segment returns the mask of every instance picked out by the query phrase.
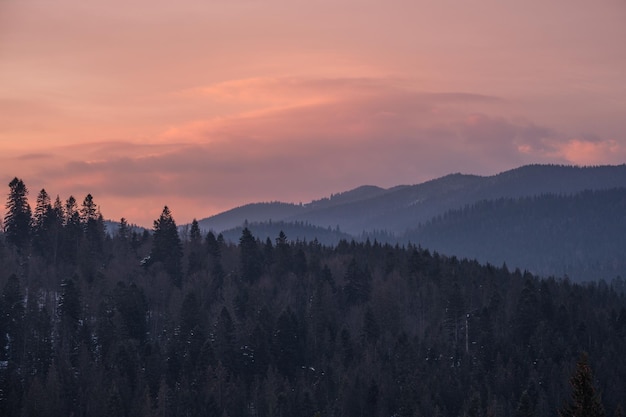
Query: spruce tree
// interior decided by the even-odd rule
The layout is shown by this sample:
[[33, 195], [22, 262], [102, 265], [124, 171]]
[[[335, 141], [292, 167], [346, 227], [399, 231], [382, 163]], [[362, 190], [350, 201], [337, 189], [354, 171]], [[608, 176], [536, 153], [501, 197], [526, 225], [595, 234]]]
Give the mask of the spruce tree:
[[596, 392], [593, 383], [593, 374], [590, 366], [588, 363], [588, 355], [584, 351], [579, 360], [575, 371], [570, 380], [572, 392], [571, 397], [571, 403], [564, 406], [559, 412], [559, 417], [605, 417], [605, 411], [599, 396]]
[[169, 275], [175, 285], [179, 288], [182, 284], [182, 255], [183, 257], [182, 246], [176, 224], [168, 207], [165, 206], [159, 218], [154, 221], [154, 232], [152, 248], [150, 256], [150, 263], [161, 262], [165, 270]]
[[202, 238], [199, 226], [198, 221], [194, 218], [191, 225], [190, 232], [189, 241], [188, 248], [189, 246], [188, 259], [188, 274], [190, 275], [202, 269], [204, 265], [205, 256], [202, 244]]
[[24, 250], [29, 245], [31, 218], [31, 209], [27, 199], [28, 190], [24, 183], [21, 179], [15, 178], [9, 184], [10, 190], [6, 205], [7, 210], [4, 222], [4, 229], [7, 241], [15, 246], [20, 251]]
[[51, 200], [48, 194], [44, 188], [39, 193], [37, 197], [36, 205], [35, 210], [33, 216], [33, 224], [36, 233], [45, 226], [46, 215], [48, 214], [48, 211], [52, 209]]
[[248, 228], [246, 226], [243, 230], [239, 241], [241, 270], [241, 274], [244, 281], [252, 283], [257, 281], [261, 274], [262, 270], [262, 261], [260, 252], [256, 240]]
[[50, 242], [48, 242], [48, 227], [50, 222], [49, 218], [52, 212], [51, 200], [45, 189], [42, 189], [37, 196], [37, 200], [32, 220], [32, 227], [33, 247], [41, 254], [45, 254], [50, 246]]
[[119, 239], [125, 242], [128, 241], [130, 233], [130, 229], [127, 221], [123, 216], [120, 220], [119, 228], [117, 232], [117, 237], [118, 235]]
[[65, 207], [63, 211], [64, 217], [64, 226], [61, 241], [62, 253], [61, 255], [64, 260], [74, 265], [78, 256], [78, 252], [82, 238], [83, 232], [80, 221], [80, 217], [75, 197], [69, 196], [65, 203]]

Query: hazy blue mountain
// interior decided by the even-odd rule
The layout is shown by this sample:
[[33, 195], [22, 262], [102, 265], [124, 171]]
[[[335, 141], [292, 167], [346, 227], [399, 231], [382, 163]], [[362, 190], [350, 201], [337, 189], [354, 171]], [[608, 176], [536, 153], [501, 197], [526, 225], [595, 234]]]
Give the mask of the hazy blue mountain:
[[398, 235], [445, 212], [484, 200], [503, 198], [515, 198], [547, 194], [570, 194], [588, 190], [599, 190], [626, 186], [626, 165], [614, 166], [582, 167], [547, 165], [529, 165], [492, 176], [453, 174], [416, 185], [395, 187], [388, 189], [371, 186], [366, 186], [301, 205], [276, 202], [251, 204], [236, 208], [199, 221], [201, 228], [221, 231], [242, 225], [245, 221], [252, 222], [274, 221], [303, 222], [322, 227], [340, 228], [343, 232], [358, 236], [363, 233], [384, 230]]
[[366, 186], [301, 205], [281, 203], [261, 203], [246, 205], [200, 221], [201, 228], [227, 232], [228, 239], [237, 242], [245, 221], [257, 237], [274, 239], [282, 229], [292, 240], [317, 240], [325, 244], [336, 244], [341, 238], [396, 243], [412, 242], [446, 254], [476, 259], [498, 265], [506, 262], [510, 268], [517, 267], [545, 275], [569, 276], [575, 280], [604, 278], [609, 280], [619, 275], [626, 276], [626, 261], [622, 261], [626, 246], [626, 165], [614, 166], [582, 167], [546, 165], [530, 165], [491, 176], [452, 174], [420, 184], [387, 189], [371, 186]]
[[399, 187], [373, 197], [332, 207], [301, 213], [291, 218], [305, 221], [322, 226], [337, 225], [345, 232], [359, 234], [364, 231], [383, 230], [398, 234], [449, 210], [480, 201], [505, 197], [514, 198], [538, 195], [547, 193], [562, 194], [569, 194], [589, 189], [596, 190], [626, 186], [626, 165], [582, 168], [565, 166], [550, 166], [534, 165], [520, 168], [492, 176], [485, 177], [470, 175], [454, 174], [420, 184], [406, 187]]
[[[105, 229], [106, 233], [110, 236], [114, 236], [118, 231], [120, 226], [120, 222], [116, 221], [108, 220], [104, 220]], [[134, 224], [130, 224], [129, 228], [131, 232], [135, 232], [140, 234], [143, 233], [146, 228]], [[146, 229], [149, 230], [151, 229]]]
[[482, 201], [470, 206], [447, 212], [405, 234], [404, 241], [409, 241], [433, 250], [499, 265], [506, 263], [510, 268], [517, 267], [542, 275], [569, 276], [576, 281], [603, 279], [610, 280], [618, 276], [626, 277], [626, 187], [607, 190], [586, 191], [570, 195], [547, 194], [516, 199], [506, 198]]
[[[341, 239], [351, 241], [354, 237], [337, 229], [325, 228], [299, 222], [275, 222], [248, 223], [246, 226], [256, 238], [258, 238], [263, 242], [269, 238], [273, 244], [281, 231], [283, 231], [287, 237], [288, 241], [294, 242], [297, 241], [303, 242], [304, 241], [310, 242], [317, 240], [320, 244], [328, 246], [333, 246], [338, 244]], [[243, 225], [221, 232], [225, 240], [234, 243], [238, 243], [243, 231]]]
[[270, 202], [268, 203], [255, 203], [244, 205], [198, 221], [200, 229], [208, 231], [209, 230], [220, 232], [243, 225], [246, 221], [251, 223], [268, 221], [273, 220], [281, 220], [294, 215], [301, 210], [301, 206], [294, 204], [278, 202]]

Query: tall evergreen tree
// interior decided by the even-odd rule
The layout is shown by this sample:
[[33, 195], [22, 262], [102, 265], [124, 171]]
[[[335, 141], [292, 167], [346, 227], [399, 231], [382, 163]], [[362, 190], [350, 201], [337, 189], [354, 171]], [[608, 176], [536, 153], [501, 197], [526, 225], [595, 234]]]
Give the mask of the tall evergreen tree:
[[347, 304], [355, 304], [361, 302], [365, 302], [369, 300], [371, 291], [371, 277], [368, 271], [361, 268], [355, 259], [353, 257], [347, 268], [345, 275], [346, 284], [344, 288]]
[[9, 183], [10, 190], [6, 205], [6, 213], [4, 223], [4, 229], [7, 241], [16, 246], [19, 251], [24, 250], [28, 246], [30, 237], [31, 213], [31, 209], [27, 199], [28, 190], [24, 183], [21, 179], [15, 178]]
[[189, 240], [188, 265], [188, 274], [190, 275], [202, 269], [204, 264], [205, 256], [202, 245], [202, 238], [199, 226], [198, 221], [194, 218], [192, 222], [190, 230]]
[[60, 201], [56, 202], [53, 208], [50, 197], [44, 188], [38, 193], [37, 201], [33, 217], [32, 233], [33, 247], [38, 253], [43, 255], [49, 261], [55, 259], [59, 235], [62, 224], [62, 212], [56, 207], [60, 207]]
[[87, 195], [83, 201], [80, 211], [80, 218], [82, 223], [86, 225], [90, 221], [95, 221], [97, 218], [97, 207], [95, 203], [91, 194], [87, 194]]
[[592, 370], [588, 362], [588, 356], [585, 352], [581, 355], [577, 364], [576, 369], [570, 380], [571, 390], [572, 388], [571, 398], [571, 402], [558, 411], [560, 417], [605, 417], [605, 411], [599, 395], [596, 391], [594, 387]]
[[168, 207], [165, 206], [159, 218], [154, 221], [154, 233], [152, 247], [150, 255], [150, 263], [161, 262], [175, 285], [179, 288], [182, 284], [182, 255], [183, 257], [182, 246], [176, 224]]
[[78, 211], [78, 208], [76, 200], [73, 196], [69, 196], [65, 203], [65, 211], [64, 209], [65, 217], [64, 224], [67, 226], [73, 223], [80, 223], [80, 215]]
[[200, 244], [201, 242], [201, 234], [198, 221], [194, 218], [191, 225], [190, 232], [190, 241], [195, 244]]
[[242, 271], [241, 271], [243, 279], [248, 282], [253, 282], [257, 281], [261, 274], [262, 270], [262, 263], [261, 254], [255, 238], [247, 227], [245, 227], [240, 238], [240, 259]]
[[65, 203], [64, 216], [64, 226], [61, 243], [63, 259], [74, 265], [78, 256], [78, 251], [82, 237], [82, 227], [80, 221], [80, 216], [76, 200], [73, 196], [69, 196]]
[[33, 225], [36, 233], [38, 228], [39, 229], [44, 227], [46, 215], [48, 214], [48, 211], [52, 209], [51, 200], [48, 194], [44, 188], [38, 194], [34, 213], [33, 214]]
[[279, 276], [286, 274], [292, 267], [292, 260], [291, 247], [284, 232], [281, 230], [278, 237], [276, 239], [276, 248], [275, 252], [276, 264], [276, 274]]
[[123, 216], [120, 220], [119, 228], [117, 232], [117, 236], [124, 242], [128, 241], [130, 235], [130, 231], [129, 226], [127, 221]]
[[100, 251], [102, 242], [104, 238], [104, 222], [101, 214], [93, 199], [92, 195], [88, 194], [83, 201], [79, 216], [80, 216], [80, 221], [83, 227], [87, 241], [90, 246], [92, 251]]

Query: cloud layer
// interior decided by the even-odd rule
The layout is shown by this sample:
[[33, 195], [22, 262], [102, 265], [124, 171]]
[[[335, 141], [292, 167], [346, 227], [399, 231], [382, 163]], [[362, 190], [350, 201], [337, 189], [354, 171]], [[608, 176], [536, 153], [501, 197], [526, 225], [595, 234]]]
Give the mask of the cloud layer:
[[184, 222], [247, 202], [277, 200], [306, 201], [363, 184], [391, 186], [401, 183], [415, 183], [452, 172], [491, 174], [526, 163], [549, 162], [582, 164], [619, 163], [626, 156], [622, 145], [610, 139], [572, 137], [548, 127], [513, 120], [503, 114], [509, 104], [501, 98], [465, 93], [423, 93], [402, 88], [395, 79], [290, 79], [235, 80], [186, 92], [198, 99], [252, 101], [260, 108], [223, 117], [196, 120], [169, 127], [150, 141], [108, 141], [49, 148], [47, 153], [24, 153], [5, 160], [4, 166], [13, 166], [16, 172], [24, 172], [23, 165], [28, 160], [29, 166], [23, 176], [31, 183], [44, 186], [52, 193], [94, 194], [106, 213], [111, 206], [117, 214], [149, 226], [164, 204], [170, 205]]

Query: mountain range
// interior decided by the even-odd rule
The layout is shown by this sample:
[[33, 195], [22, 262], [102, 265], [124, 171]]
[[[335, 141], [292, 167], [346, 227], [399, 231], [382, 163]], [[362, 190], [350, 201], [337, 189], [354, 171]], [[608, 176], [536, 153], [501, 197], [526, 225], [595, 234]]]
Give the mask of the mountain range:
[[[323, 244], [336, 244], [340, 239], [373, 240], [389, 243], [412, 243], [447, 254], [516, 267], [547, 275], [567, 275], [576, 280], [602, 278], [611, 279], [618, 275], [626, 275], [626, 266], [620, 260], [626, 245], [619, 237], [626, 232], [621, 207], [626, 199], [626, 165], [582, 167], [557, 165], [529, 165], [490, 176], [469, 175], [456, 173], [415, 185], [401, 185], [386, 189], [368, 185], [303, 204], [272, 202], [248, 204], [198, 221], [200, 229], [223, 233], [228, 240], [236, 242], [245, 224], [261, 240], [274, 239], [282, 229], [291, 240], [317, 240]], [[553, 242], [552, 248], [546, 248], [546, 242]]]
[[626, 186], [626, 165], [613, 166], [581, 167], [550, 165], [529, 165], [491, 176], [481, 176], [456, 173], [416, 185], [402, 185], [386, 189], [374, 186], [363, 186], [304, 204], [294, 204], [279, 202], [248, 204], [198, 221], [200, 226], [204, 230], [224, 231], [241, 225], [245, 222], [280, 221], [288, 222], [299, 221], [322, 227], [340, 228], [343, 232], [358, 236], [365, 232], [384, 230], [394, 234], [400, 234], [447, 211], [483, 200], [526, 197], [544, 194], [571, 194], [587, 190], [600, 190]]

